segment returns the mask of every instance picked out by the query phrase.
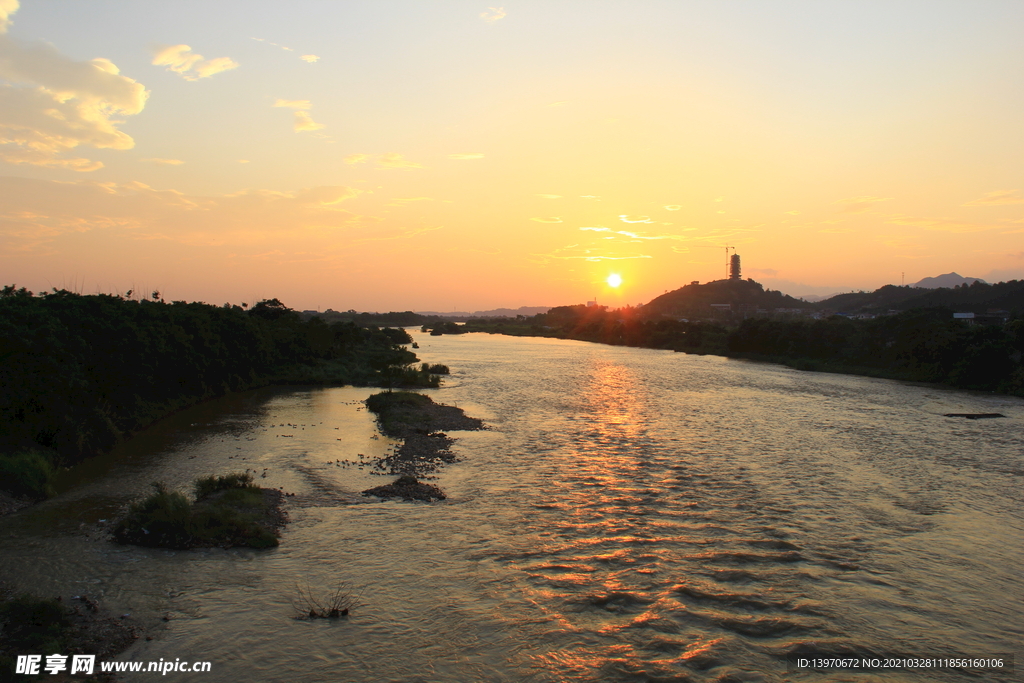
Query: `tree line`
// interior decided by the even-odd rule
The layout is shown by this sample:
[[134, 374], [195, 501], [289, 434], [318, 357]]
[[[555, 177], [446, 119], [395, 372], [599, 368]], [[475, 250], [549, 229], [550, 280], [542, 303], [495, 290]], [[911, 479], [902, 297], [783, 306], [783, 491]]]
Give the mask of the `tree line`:
[[275, 298], [261, 301], [249, 309], [226, 304], [221, 307], [195, 302], [129, 299], [107, 294], [83, 295], [63, 290], [38, 295], [11, 285], [0, 290], [0, 487], [18, 494], [45, 495], [54, 467], [70, 465], [107, 450], [120, 440], [179, 408], [229, 392], [273, 384], [438, 385], [438, 376], [411, 366], [418, 358], [404, 346], [413, 341], [403, 329], [362, 328], [351, 322], [326, 323], [317, 317], [306, 321]]
[[748, 358], [783, 363], [802, 369], [851, 373], [943, 384], [957, 388], [990, 391], [1024, 396], [1024, 319], [1015, 319], [1004, 325], [972, 325], [952, 318], [953, 310], [945, 308], [916, 309], [897, 314], [861, 320], [836, 315], [824, 319], [751, 317], [733, 326], [711, 321], [686, 321], [645, 316], [642, 308], [610, 310], [605, 307], [576, 305], [553, 308], [546, 314], [514, 320], [467, 323], [463, 330], [520, 335], [558, 337], [609, 344]]

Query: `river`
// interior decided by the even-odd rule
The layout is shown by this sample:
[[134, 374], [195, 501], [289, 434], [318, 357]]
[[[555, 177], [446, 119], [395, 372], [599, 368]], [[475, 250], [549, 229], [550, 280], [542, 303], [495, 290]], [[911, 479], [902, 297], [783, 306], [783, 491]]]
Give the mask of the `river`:
[[[0, 576], [42, 594], [85, 593], [144, 624], [154, 639], [138, 641], [124, 659], [210, 661], [209, 674], [168, 674], [169, 679], [216, 681], [551, 681], [1018, 680], [1013, 673], [787, 671], [786, 653], [811, 650], [987, 657], [1015, 653], [1024, 639], [1024, 511], [1024, 400], [860, 377], [815, 373], [728, 359], [560, 340], [482, 335], [430, 337], [416, 332], [421, 360], [449, 364], [453, 373], [432, 396], [485, 420], [487, 431], [454, 433], [459, 462], [445, 467], [435, 481], [450, 497], [442, 503], [381, 502], [358, 493], [387, 479], [337, 461], [384, 455], [391, 446], [360, 403], [372, 390], [355, 388], [276, 388], [229, 396], [177, 414], [75, 473], [81, 481], [52, 500], [0, 520]], [[112, 545], [93, 530], [156, 480], [184, 489], [197, 476], [248, 469], [259, 471], [258, 483], [286, 490], [290, 521], [277, 549], [170, 551]], [[341, 620], [295, 620], [297, 586], [322, 594], [340, 586], [352, 592], [359, 604]], [[943, 417], [950, 412], [1003, 413], [1006, 418], [982, 420]], [[122, 676], [127, 681], [152, 680], [153, 673]]]

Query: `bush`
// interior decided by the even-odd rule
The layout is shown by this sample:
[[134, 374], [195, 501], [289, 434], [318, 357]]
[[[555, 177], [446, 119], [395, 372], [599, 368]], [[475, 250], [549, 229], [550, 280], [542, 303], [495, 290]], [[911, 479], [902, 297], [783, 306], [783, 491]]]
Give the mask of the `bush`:
[[67, 644], [68, 631], [71, 625], [67, 609], [55, 599], [43, 599], [24, 594], [9, 601], [0, 608], [0, 617], [3, 621], [3, 632], [6, 648], [10, 654], [33, 653], [47, 653], [62, 652]]
[[45, 498], [55, 494], [52, 483], [56, 471], [49, 457], [42, 450], [32, 449], [8, 454], [0, 455], [0, 480], [3, 488], [17, 495], [25, 495], [37, 498]]
[[427, 363], [422, 363], [421, 367], [421, 371], [425, 374], [447, 375], [450, 374], [450, 369], [448, 366], [441, 364], [436, 364], [432, 365]]
[[366, 399], [366, 405], [370, 411], [379, 414], [389, 410], [401, 408], [413, 408], [422, 407], [433, 403], [432, 399], [425, 395], [412, 392], [397, 391], [395, 392], [383, 392], [372, 395]]
[[186, 497], [178, 492], [167, 491], [162, 483], [153, 482], [156, 492], [141, 502], [132, 505], [128, 513], [118, 524], [114, 532], [115, 539], [120, 542], [153, 547], [186, 548], [192, 544], [192, 506]]

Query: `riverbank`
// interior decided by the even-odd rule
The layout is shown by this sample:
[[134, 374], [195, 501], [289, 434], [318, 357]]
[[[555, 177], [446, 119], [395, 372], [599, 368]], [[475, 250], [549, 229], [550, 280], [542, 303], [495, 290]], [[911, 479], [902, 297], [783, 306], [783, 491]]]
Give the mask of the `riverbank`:
[[969, 325], [954, 319], [947, 309], [919, 309], [863, 321], [837, 316], [822, 320], [750, 318], [728, 328], [716, 322], [645, 318], [630, 311], [588, 310], [582, 307], [565, 307], [547, 315], [552, 325], [541, 325], [536, 321], [513, 321], [466, 324], [461, 330], [516, 336], [552, 337], [612, 345], [668, 350], [693, 354], [712, 355], [785, 365], [797, 369], [935, 384], [951, 388], [990, 392], [1013, 396], [1024, 396], [1024, 320], [1014, 320], [1004, 325]]
[[249, 309], [238, 306], [213, 306], [198, 302], [163, 302], [155, 292], [153, 301], [59, 291], [40, 295], [10, 286], [0, 291], [0, 318], [5, 322], [0, 344], [5, 349], [0, 360], [0, 487], [15, 496], [41, 499], [52, 495], [55, 471], [109, 451], [119, 443], [169, 415], [212, 398], [239, 391], [280, 384], [438, 387], [439, 373], [412, 365], [419, 360], [407, 347], [413, 340], [403, 329], [362, 328], [348, 322], [329, 325], [319, 318], [305, 320], [276, 299], [263, 300]]
[[[65, 671], [44, 676], [51, 681], [89, 681], [108, 683], [116, 680], [115, 674], [100, 673], [98, 663], [109, 660], [125, 650], [144, 635], [142, 627], [129, 615], [116, 615], [86, 594], [66, 595], [48, 599], [15, 592], [7, 586], [0, 586], [0, 681], [31, 680], [27, 677], [14, 675], [18, 655], [43, 655], [59, 654], [68, 657]], [[95, 655], [95, 661], [92, 675], [85, 679], [69, 676], [71, 657], [78, 654]], [[41, 660], [39, 670], [41, 675], [46, 662]]]

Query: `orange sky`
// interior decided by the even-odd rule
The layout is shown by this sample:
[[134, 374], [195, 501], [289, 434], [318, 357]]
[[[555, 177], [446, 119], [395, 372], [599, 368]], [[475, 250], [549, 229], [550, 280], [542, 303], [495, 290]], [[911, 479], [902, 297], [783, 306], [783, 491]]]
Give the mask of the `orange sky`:
[[[795, 295], [866, 289], [953, 271], [994, 281], [1024, 277], [1024, 44], [1022, 3], [767, 1], [516, 2], [494, 7], [467, 2], [160, 2], [0, 1], [0, 263], [6, 284], [112, 292], [161, 290], [166, 298], [239, 303], [275, 296], [296, 309], [467, 310], [583, 302], [640, 303], [684, 284], [723, 277], [726, 245], [737, 247], [746, 276]], [[613, 271], [625, 281], [617, 290], [604, 283]]]

